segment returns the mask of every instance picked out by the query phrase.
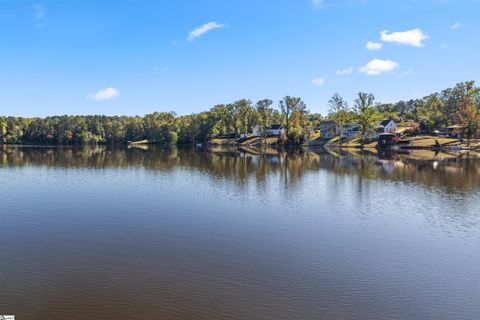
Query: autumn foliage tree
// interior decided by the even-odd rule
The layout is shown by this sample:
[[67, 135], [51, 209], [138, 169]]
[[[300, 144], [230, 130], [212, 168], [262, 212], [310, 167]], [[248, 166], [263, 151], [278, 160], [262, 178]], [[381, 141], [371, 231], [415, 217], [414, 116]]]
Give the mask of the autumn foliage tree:
[[459, 120], [460, 124], [464, 126], [464, 135], [467, 140], [467, 145], [470, 145], [471, 139], [476, 136], [480, 128], [480, 113], [478, 105], [478, 95], [480, 91], [480, 88], [475, 88], [471, 86], [467, 88], [467, 92], [462, 100], [459, 105]]

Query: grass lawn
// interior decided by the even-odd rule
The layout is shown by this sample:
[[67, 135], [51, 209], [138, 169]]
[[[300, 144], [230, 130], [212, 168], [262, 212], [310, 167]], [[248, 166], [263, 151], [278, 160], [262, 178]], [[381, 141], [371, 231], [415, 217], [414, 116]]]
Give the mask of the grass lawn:
[[262, 138], [260, 137], [249, 137], [244, 141], [239, 144], [243, 146], [250, 145], [260, 145], [264, 144], [269, 145], [274, 145], [278, 143], [279, 142], [279, 138], [277, 137], [268, 137], [265, 139], [265, 143], [264, 143]]
[[[403, 138], [412, 141], [412, 147], [423, 148], [432, 148], [436, 146], [436, 141], [443, 146], [466, 146], [465, 142], [463, 143], [458, 139], [430, 136], [413, 136], [415, 137]], [[244, 146], [275, 145], [279, 143], [279, 137], [267, 137], [264, 144], [261, 137], [250, 137], [238, 144]], [[340, 143], [340, 137], [331, 138], [328, 142], [328, 146], [332, 147], [357, 148], [361, 147], [360, 138], [354, 138], [349, 140], [345, 140]], [[238, 143], [238, 139], [230, 139], [216, 138], [211, 140], [211, 145], [235, 145]], [[314, 133], [310, 136], [309, 145], [315, 145], [315, 141], [321, 141], [320, 133]], [[365, 143], [364, 148], [377, 148], [377, 139], [373, 139], [369, 142]], [[471, 146], [476, 147], [474, 146], [480, 147], [480, 140], [471, 140]]]
[[412, 159], [424, 160], [440, 160], [453, 159], [458, 157], [458, 155], [450, 153], [443, 152], [439, 152], [434, 150], [412, 150], [408, 157]]
[[309, 136], [309, 140], [315, 140], [320, 138], [321, 136], [320, 131], [318, 130], [314, 130], [316, 131], [312, 131]]
[[[351, 148], [356, 148], [361, 147], [361, 139], [359, 138], [353, 138], [353, 139], [345, 141], [341, 144], [342, 147]], [[367, 142], [364, 144], [364, 148], [376, 148], [377, 144], [377, 141], [375, 140], [371, 140], [373, 141]], [[340, 146], [340, 142], [339, 144], [340, 139], [337, 136], [337, 141], [339, 141], [335, 143], [336, 146]]]
[[236, 143], [236, 139], [229, 139], [219, 138], [215, 138], [211, 140], [211, 144], [216, 145], [232, 145]]
[[444, 144], [453, 145], [460, 144], [460, 140], [456, 139], [439, 137], [427, 136], [416, 136], [408, 139], [412, 141], [412, 146], [415, 147], [434, 147], [436, 146], [436, 142], [437, 140], [439, 144], [444, 145]]

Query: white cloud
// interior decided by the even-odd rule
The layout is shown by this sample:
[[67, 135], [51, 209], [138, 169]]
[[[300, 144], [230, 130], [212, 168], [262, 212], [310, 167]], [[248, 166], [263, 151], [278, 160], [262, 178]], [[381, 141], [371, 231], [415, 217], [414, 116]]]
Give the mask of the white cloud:
[[463, 28], [465, 25], [459, 22], [455, 22], [451, 27], [451, 29], [455, 29], [453, 30]]
[[210, 22], [206, 24], [197, 28], [190, 32], [189, 36], [188, 37], [188, 41], [193, 41], [197, 38], [200, 37], [210, 31], [217, 29], [223, 28], [225, 26], [224, 24], [220, 24], [216, 22]]
[[324, 8], [326, 4], [325, 2], [327, 1], [324, 0], [311, 0], [312, 3], [314, 7], [319, 8]]
[[336, 73], [337, 76], [344, 76], [349, 75], [353, 73], [353, 68], [346, 68], [348, 69], [337, 70]]
[[366, 48], [369, 50], [375, 51], [380, 50], [382, 49], [383, 45], [382, 43], [373, 42], [369, 41], [366, 45]]
[[422, 30], [417, 28], [418, 29], [413, 29], [408, 31], [402, 32], [394, 32], [390, 33], [386, 30], [381, 32], [381, 40], [385, 42], [392, 42], [401, 45], [408, 45], [416, 47], [420, 47], [424, 46], [423, 41], [427, 39], [428, 37]]
[[108, 87], [108, 88], [100, 90], [96, 93], [92, 95], [88, 95], [87, 97], [94, 100], [100, 101], [109, 100], [119, 96], [120, 92], [115, 88], [111, 87]]
[[394, 61], [390, 60], [373, 59], [369, 62], [363, 67], [359, 69], [359, 71], [368, 75], [379, 75], [383, 73], [392, 71], [398, 67], [398, 63]]
[[442, 49], [446, 49], [450, 46], [449, 45], [445, 43], [441, 43], [443, 44], [440, 44], [440, 46]]
[[314, 86], [321, 86], [326, 82], [325, 78], [314, 78], [316, 79], [312, 79], [311, 82]]

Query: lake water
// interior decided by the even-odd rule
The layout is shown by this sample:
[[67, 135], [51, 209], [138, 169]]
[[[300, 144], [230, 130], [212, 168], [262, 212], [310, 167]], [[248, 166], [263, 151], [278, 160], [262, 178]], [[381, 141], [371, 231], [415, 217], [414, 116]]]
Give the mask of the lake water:
[[480, 160], [473, 155], [436, 154], [427, 150], [408, 155], [376, 155], [372, 153], [324, 152], [317, 150], [290, 153], [273, 150], [240, 150], [216, 148], [206, 151], [151, 148], [0, 148], [0, 314], [15, 314], [18, 319], [39, 320], [115, 319], [480, 319]]

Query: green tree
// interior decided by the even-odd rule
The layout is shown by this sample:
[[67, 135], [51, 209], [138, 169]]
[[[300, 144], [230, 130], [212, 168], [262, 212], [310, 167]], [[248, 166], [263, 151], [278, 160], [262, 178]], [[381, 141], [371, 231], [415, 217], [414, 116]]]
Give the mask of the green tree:
[[7, 131], [7, 122], [5, 118], [4, 117], [0, 117], [0, 135], [1, 141], [2, 143], [6, 143], [7, 141], [6, 135]]
[[265, 140], [267, 135], [267, 131], [270, 127], [272, 123], [273, 111], [274, 110], [270, 107], [273, 103], [273, 101], [269, 99], [264, 99], [257, 102], [256, 107], [257, 112], [259, 119], [259, 124], [261, 133], [263, 140], [264, 142]]
[[310, 114], [309, 115], [309, 119], [310, 125], [314, 128], [318, 128], [322, 120], [322, 115], [318, 113], [312, 113]]
[[228, 121], [227, 116], [227, 109], [225, 105], [223, 104], [219, 104], [210, 109], [209, 114], [209, 118], [211, 119], [212, 123], [212, 134], [214, 135], [218, 135], [222, 136], [227, 134], [230, 130]]
[[463, 101], [469, 94], [469, 92], [473, 89], [475, 85], [475, 81], [468, 81], [466, 82], [458, 83], [455, 87], [443, 90], [439, 95], [442, 102], [442, 113], [444, 116], [442, 125], [448, 125], [455, 124], [455, 120], [457, 120], [460, 111], [459, 108]]
[[341, 133], [343, 129], [343, 126], [351, 120], [349, 112], [348, 103], [336, 92], [328, 102], [329, 108], [329, 118], [335, 123]]
[[443, 111], [444, 109], [442, 100], [438, 97], [439, 96], [435, 94], [429, 96], [422, 102], [418, 104], [417, 111], [417, 118], [419, 122], [424, 124], [429, 130], [434, 130], [432, 129], [439, 128], [444, 122], [444, 115]]
[[306, 106], [304, 102], [300, 98], [288, 96], [285, 96], [281, 101], [280, 99], [279, 106], [281, 111], [283, 115], [286, 132], [287, 139], [290, 139], [290, 132], [292, 128], [292, 114], [297, 110], [306, 110]]
[[361, 146], [363, 147], [366, 139], [375, 132], [377, 126], [377, 122], [381, 119], [381, 115], [378, 113], [374, 107], [374, 95], [370, 93], [359, 92], [358, 97], [355, 101], [354, 108], [356, 115], [357, 122], [359, 126], [361, 138]]
[[237, 116], [236, 118], [237, 120], [237, 124], [238, 134], [245, 134], [245, 136], [248, 132], [249, 126], [250, 115], [252, 111], [252, 104], [250, 100], [244, 99], [243, 99], [236, 101], [234, 104]]
[[302, 144], [308, 141], [309, 134], [310, 132], [309, 111], [304, 103], [302, 102], [297, 105], [292, 114], [292, 126], [290, 135], [292, 140], [295, 144]]

